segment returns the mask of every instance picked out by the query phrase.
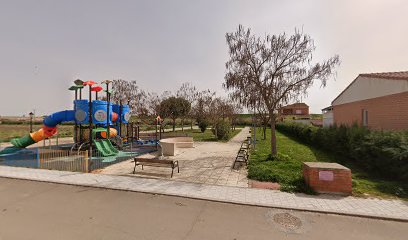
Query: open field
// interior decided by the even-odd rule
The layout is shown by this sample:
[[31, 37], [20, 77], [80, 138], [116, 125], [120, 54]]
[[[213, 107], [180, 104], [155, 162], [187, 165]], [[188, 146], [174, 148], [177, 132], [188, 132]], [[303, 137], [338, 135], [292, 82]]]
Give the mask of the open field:
[[[0, 124], [0, 142], [7, 142], [14, 138], [21, 137], [24, 135], [29, 133], [30, 129], [29, 124]], [[71, 125], [60, 125], [59, 127], [58, 125], [59, 136], [62, 137], [66, 137], [73, 136], [73, 126]], [[34, 125], [33, 126], [33, 131], [35, 131], [39, 130], [42, 126], [42, 124], [36, 124]]]
[[372, 196], [386, 198], [397, 198], [408, 199], [408, 184], [401, 182], [382, 179], [369, 174], [359, 167], [335, 156], [335, 155], [301, 143], [277, 131], [278, 153], [278, 157], [271, 159], [270, 154], [270, 129], [267, 130], [267, 140], [261, 140], [261, 131], [259, 130], [258, 141], [256, 149], [251, 156], [248, 173], [248, 177], [254, 180], [280, 182], [282, 191], [307, 192], [312, 193], [303, 182], [302, 171], [302, 162], [318, 161], [325, 162], [337, 162], [351, 169], [353, 180], [353, 195], [367, 197]]

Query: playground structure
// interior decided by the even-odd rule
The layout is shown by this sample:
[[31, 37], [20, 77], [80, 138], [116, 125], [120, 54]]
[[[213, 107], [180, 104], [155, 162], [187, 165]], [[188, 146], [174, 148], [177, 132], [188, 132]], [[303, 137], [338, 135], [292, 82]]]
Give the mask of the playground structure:
[[[74, 143], [71, 148], [71, 150], [89, 149], [89, 154], [92, 154], [92, 148], [95, 147], [102, 156], [112, 156], [118, 153], [117, 149], [113, 146], [112, 142], [119, 146], [122, 142], [120, 136], [121, 136], [122, 124], [128, 124], [130, 117], [130, 110], [128, 105], [118, 104], [111, 104], [110, 99], [109, 80], [103, 81], [106, 85], [106, 97], [107, 101], [98, 100], [98, 93], [102, 91], [102, 87], [98, 86], [92, 81], [88, 81], [84, 82], [80, 80], [75, 80], [75, 86], [69, 87], [69, 90], [75, 91], [74, 109], [57, 112], [45, 117], [43, 121], [43, 127], [39, 130], [19, 138], [12, 139], [11, 143], [13, 146], [5, 148], [0, 154], [10, 154], [21, 150], [33, 144], [52, 137], [57, 133], [57, 128], [59, 124], [67, 122], [74, 122]], [[82, 88], [89, 86], [89, 100], [82, 99]], [[92, 100], [93, 94], [95, 92], [95, 100]], [[119, 135], [119, 138], [114, 138]]]
[[[174, 137], [174, 133], [170, 133], [163, 131], [166, 126], [161, 117], [142, 119], [130, 121], [129, 99], [126, 105], [121, 102], [111, 102], [112, 93], [108, 87], [113, 81], [107, 80], [101, 82], [102, 87], [91, 81], [84, 82], [78, 79], [74, 81], [75, 85], [68, 89], [74, 93], [73, 109], [53, 113], [43, 119], [43, 126], [38, 130], [11, 140], [11, 145], [0, 151], [0, 165], [14, 166], [88, 172], [149, 152], [156, 151], [161, 147], [159, 140], [163, 138]], [[73, 124], [73, 143], [58, 145], [58, 125], [65, 123]], [[83, 90], [89, 90], [88, 99], [83, 98]], [[42, 141], [44, 146], [29, 146]], [[49, 140], [55, 138], [57, 140], [54, 146]], [[99, 95], [103, 94], [103, 101]]]
[[[54, 113], [44, 118], [43, 127], [36, 131], [11, 140], [11, 145], [0, 151], [0, 164], [6, 165], [53, 169], [70, 171], [73, 165], [79, 165], [74, 168], [80, 171], [90, 171], [145, 153], [158, 150], [158, 135], [156, 125], [156, 133], [145, 136], [140, 136], [140, 126], [134, 122], [130, 122], [130, 109], [129, 104], [115, 103], [111, 102], [111, 92], [108, 88], [112, 81], [106, 80], [101, 83], [106, 85], [105, 89], [91, 81], [74, 80], [75, 85], [68, 88], [76, 94], [73, 103], [73, 110], [66, 110]], [[73, 124], [73, 144], [58, 145], [58, 124], [69, 123]], [[56, 136], [56, 145], [46, 146], [46, 141]], [[89, 91], [89, 99], [83, 99], [83, 92], [87, 87]], [[43, 147], [28, 147], [43, 140]], [[104, 101], [97, 96], [104, 92]], [[149, 137], [144, 139], [140, 137]]]

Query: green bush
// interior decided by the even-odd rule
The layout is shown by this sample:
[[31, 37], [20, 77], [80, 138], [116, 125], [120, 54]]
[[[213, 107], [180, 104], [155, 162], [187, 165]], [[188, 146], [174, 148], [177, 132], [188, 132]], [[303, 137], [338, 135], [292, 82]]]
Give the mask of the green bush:
[[334, 153], [342, 158], [357, 164], [362, 167], [379, 176], [397, 180], [408, 180], [408, 132], [371, 131], [365, 128], [354, 125], [350, 127], [342, 126], [333, 126], [326, 128], [320, 128], [308, 125], [297, 123], [280, 123], [275, 126], [278, 130], [294, 137], [303, 142]]
[[204, 133], [206, 130], [208, 126], [208, 121], [204, 119], [202, 121], [201, 119], [199, 123], [198, 124], [198, 125], [202, 133]]
[[224, 140], [228, 139], [229, 134], [231, 129], [231, 125], [229, 123], [225, 122], [220, 122], [216, 124], [212, 130], [213, 134], [217, 137], [218, 140]]

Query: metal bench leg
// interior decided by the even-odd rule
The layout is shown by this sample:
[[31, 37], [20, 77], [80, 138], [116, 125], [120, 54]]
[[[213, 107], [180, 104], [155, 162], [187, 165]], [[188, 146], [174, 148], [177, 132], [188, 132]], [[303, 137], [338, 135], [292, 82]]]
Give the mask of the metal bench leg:
[[172, 166], [172, 168], [171, 179], [173, 176], [174, 166]]
[[136, 166], [136, 162], [135, 161], [134, 171], [133, 169], [133, 174], [135, 174], [135, 170], [137, 165]]
[[177, 164], [178, 172], [179, 174], [179, 162], [177, 161], [174, 162]]

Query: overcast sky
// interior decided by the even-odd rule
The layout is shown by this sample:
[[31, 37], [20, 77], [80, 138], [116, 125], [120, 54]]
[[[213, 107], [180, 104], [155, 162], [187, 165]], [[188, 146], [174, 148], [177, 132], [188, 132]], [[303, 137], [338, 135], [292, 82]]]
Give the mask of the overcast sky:
[[68, 0], [64, 1], [52, 0], [47, 1], [39, 0], [22, 1], [16, 0], [0, 0], [0, 115], [23, 115], [35, 109], [40, 114], [49, 114], [53, 112], [72, 108], [72, 94], [67, 89], [75, 78], [98, 81], [115, 78], [137, 81], [142, 88], [152, 91], [176, 90], [182, 82], [191, 82], [199, 88], [210, 88], [224, 95], [222, 87], [228, 55], [224, 33], [236, 30], [239, 24], [252, 28], [256, 34], [266, 34], [293, 33], [295, 28], [301, 28], [314, 39], [317, 48], [314, 57], [314, 61], [320, 61], [336, 54], [340, 54], [341, 64], [337, 69], [336, 81], [330, 81], [324, 90], [317, 84], [309, 92], [308, 97], [302, 100], [310, 105], [312, 113], [320, 113], [320, 109], [330, 105], [331, 101], [360, 73], [408, 70], [408, 2], [403, 0], [371, 0], [309, 1], [303, 0], [271, 1], [236, 1], [195, 1], [191, 0], [179, 1], [136, 1]]

